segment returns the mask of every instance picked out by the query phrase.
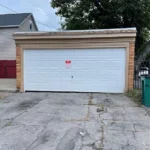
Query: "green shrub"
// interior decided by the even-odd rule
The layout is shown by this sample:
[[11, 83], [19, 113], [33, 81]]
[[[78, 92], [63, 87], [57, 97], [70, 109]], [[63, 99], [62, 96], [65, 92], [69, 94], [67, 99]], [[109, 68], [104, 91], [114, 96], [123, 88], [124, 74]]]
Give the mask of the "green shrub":
[[131, 90], [129, 91], [125, 94], [137, 103], [137, 104], [141, 105], [142, 103], [142, 91], [140, 90]]

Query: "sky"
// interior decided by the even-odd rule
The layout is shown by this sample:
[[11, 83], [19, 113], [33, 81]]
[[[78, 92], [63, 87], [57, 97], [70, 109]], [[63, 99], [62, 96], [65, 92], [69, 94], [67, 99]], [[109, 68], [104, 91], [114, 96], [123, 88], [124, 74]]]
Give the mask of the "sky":
[[[60, 17], [55, 15], [56, 10], [54, 9], [50, 6], [50, 1], [52, 0], [0, 0], [0, 4], [1, 4], [19, 13], [31, 13], [29, 12], [33, 13], [35, 20], [39, 21], [51, 27], [44, 26], [46, 25], [42, 25], [38, 23], [37, 23], [39, 31], [54, 31], [60, 28]], [[13, 13], [13, 12], [7, 9], [0, 6], [0, 14], [6, 14]]]

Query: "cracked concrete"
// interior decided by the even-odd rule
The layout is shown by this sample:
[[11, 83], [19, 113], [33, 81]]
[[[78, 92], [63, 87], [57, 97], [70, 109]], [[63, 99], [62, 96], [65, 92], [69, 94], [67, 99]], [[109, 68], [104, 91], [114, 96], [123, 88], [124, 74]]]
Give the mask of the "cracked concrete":
[[[144, 108], [140, 107], [123, 94], [101, 94], [79, 93], [15, 93], [7, 97], [6, 97], [0, 101], [0, 150], [150, 150], [150, 116]], [[104, 111], [96, 112], [99, 107], [104, 107]]]

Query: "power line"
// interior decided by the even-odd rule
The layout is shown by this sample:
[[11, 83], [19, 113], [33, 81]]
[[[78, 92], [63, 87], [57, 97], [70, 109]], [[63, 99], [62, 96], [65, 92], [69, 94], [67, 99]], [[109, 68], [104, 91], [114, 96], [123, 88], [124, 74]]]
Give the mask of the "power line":
[[[50, 28], [56, 29], [57, 31], [57, 29], [53, 27], [41, 22], [37, 20], [34, 21], [40, 24], [44, 25]], [[1, 4], [0, 5], [1, 6], [15, 13], [19, 13], [17, 12], [14, 10], [13, 10], [10, 8]]]
[[37, 20], [34, 21], [40, 24], [44, 25], [50, 28], [56, 29], [57, 31], [57, 29], [53, 27], [41, 22]]
[[0, 5], [1, 6], [15, 13], [17, 13], [17, 12], [1, 4]]

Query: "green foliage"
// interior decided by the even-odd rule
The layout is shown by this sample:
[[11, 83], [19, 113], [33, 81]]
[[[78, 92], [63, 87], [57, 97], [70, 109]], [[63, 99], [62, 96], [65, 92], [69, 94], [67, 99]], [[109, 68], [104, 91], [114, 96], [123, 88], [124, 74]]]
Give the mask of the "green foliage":
[[131, 90], [127, 92], [126, 95], [136, 102], [139, 106], [140, 105], [142, 104], [142, 91], [140, 90]]
[[115, 28], [136, 27], [137, 29], [137, 37], [136, 48], [137, 52], [141, 51], [142, 48], [149, 38], [150, 22], [150, 0], [52, 0], [50, 5], [54, 8], [58, 8], [56, 14], [60, 16], [64, 20], [62, 23], [62, 28], [67, 30], [88, 29], [100, 29]]

